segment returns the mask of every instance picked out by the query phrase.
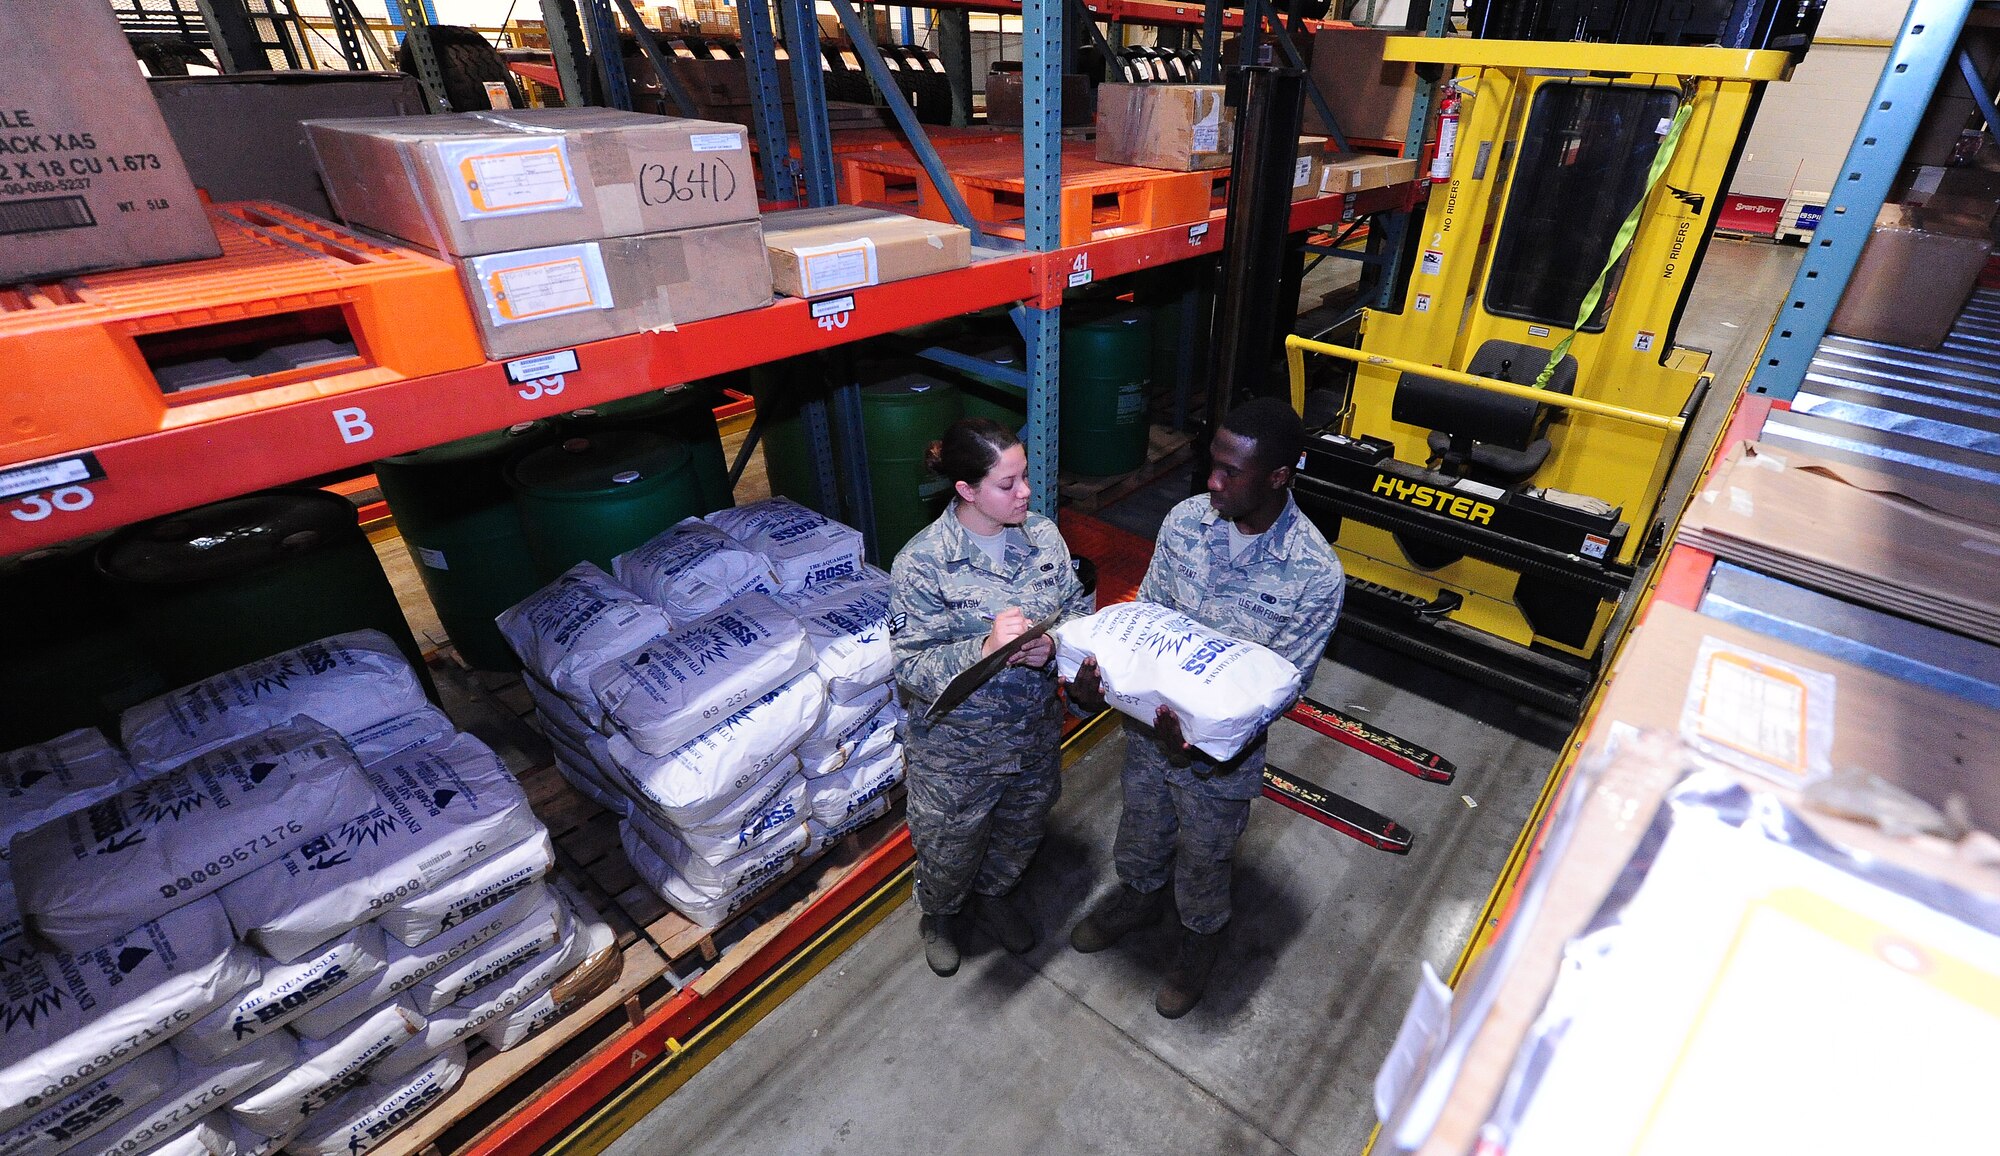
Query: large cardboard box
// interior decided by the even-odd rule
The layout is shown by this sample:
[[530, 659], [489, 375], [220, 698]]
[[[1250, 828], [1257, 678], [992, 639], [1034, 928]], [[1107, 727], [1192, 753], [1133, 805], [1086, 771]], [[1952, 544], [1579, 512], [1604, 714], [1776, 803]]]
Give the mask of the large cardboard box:
[[1340, 195], [1380, 188], [1413, 180], [1416, 175], [1416, 161], [1412, 159], [1351, 154], [1334, 154], [1324, 157], [1320, 189], [1322, 195]]
[[1096, 158], [1104, 162], [1180, 171], [1196, 171], [1228, 166], [1233, 143], [1233, 111], [1225, 106], [1223, 85], [1107, 84], [1099, 87], [1096, 115]]
[[1292, 201], [1298, 201], [1315, 198], [1320, 195], [1319, 186], [1323, 175], [1328, 137], [1310, 135], [1301, 137], [1294, 170]]
[[[1309, 71], [1345, 136], [1351, 140], [1402, 142], [1407, 136], [1416, 83], [1415, 64], [1383, 61], [1383, 50], [1390, 32], [1373, 29], [1349, 28], [1311, 37]], [[1304, 131], [1319, 133], [1328, 132], [1314, 103], [1308, 100], [1304, 112]]]
[[1990, 239], [1924, 229], [1916, 212], [1898, 205], [1883, 207], [1829, 327], [1833, 332], [1862, 339], [1921, 349], [1940, 347], [1968, 298], [1994, 246]]
[[310, 121], [307, 126], [333, 207], [345, 220], [454, 256], [473, 256], [608, 237], [628, 236], [751, 220], [758, 216], [757, 187], [747, 130], [741, 125], [653, 116], [600, 108], [556, 108], [408, 118]]
[[852, 205], [771, 213], [764, 218], [765, 239], [775, 291], [792, 297], [816, 297], [963, 267], [970, 263], [970, 231], [962, 227]]
[[459, 264], [487, 356], [501, 359], [638, 332], [673, 328], [680, 324], [761, 307], [771, 301], [771, 278], [760, 225], [755, 220], [694, 229], [618, 237], [465, 258]]
[[[987, 74], [985, 91], [987, 124], [997, 127], [1021, 127], [1023, 123], [1023, 74], [1018, 71], [994, 71]], [[1094, 122], [1093, 93], [1087, 76], [1082, 74], [1065, 74], [1061, 81], [1062, 127], [1084, 127]]]
[[109, 6], [98, 0], [0, 0], [0, 173], [0, 283], [217, 256], [221, 249], [174, 143], [148, 93], [136, 60]]
[[324, 191], [303, 122], [323, 118], [422, 116], [427, 111], [422, 90], [415, 78], [399, 73], [289, 71], [153, 78], [148, 84], [196, 186], [216, 201], [252, 200], [275, 201], [325, 218], [335, 215]]

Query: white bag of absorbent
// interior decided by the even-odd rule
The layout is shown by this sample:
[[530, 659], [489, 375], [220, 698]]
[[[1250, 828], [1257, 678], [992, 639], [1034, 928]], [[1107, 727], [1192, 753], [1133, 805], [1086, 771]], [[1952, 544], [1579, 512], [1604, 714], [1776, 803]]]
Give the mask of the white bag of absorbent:
[[852, 578], [862, 574], [864, 543], [860, 532], [786, 498], [772, 498], [711, 513], [704, 519], [748, 549], [766, 557], [783, 591], [797, 592], [813, 586]]
[[179, 1055], [175, 1082], [161, 1095], [73, 1151], [92, 1156], [138, 1156], [221, 1109], [241, 1093], [278, 1075], [292, 1066], [297, 1058], [296, 1040], [289, 1033], [279, 1032], [252, 1042], [218, 1063], [207, 1064]]
[[829, 697], [838, 703], [864, 696], [878, 686], [887, 684], [894, 675], [894, 657], [888, 627], [890, 587], [866, 582], [844, 582], [828, 588], [818, 599], [792, 604], [815, 651], [815, 670], [827, 685]]
[[393, 1080], [382, 1079], [357, 1087], [326, 1108], [314, 1114], [286, 1149], [295, 1156], [363, 1156], [444, 1099], [459, 1083], [467, 1069], [464, 1048], [455, 1046], [432, 1056], [427, 1063]]
[[1298, 697], [1304, 676], [1289, 660], [1265, 647], [1216, 632], [1184, 615], [1157, 604], [1134, 602], [1115, 605], [1085, 617], [1070, 620], [1055, 630], [1059, 674], [1070, 680], [1085, 659], [1096, 657], [1110, 706], [1150, 726], [1160, 705], [1170, 706], [1179, 717], [1186, 741], [1217, 761], [1227, 761], [1258, 736]]
[[383, 912], [378, 921], [391, 937], [407, 946], [419, 946], [502, 903], [545, 878], [554, 866], [553, 844], [546, 829], [542, 827], [535, 835], [505, 850], [430, 891], [418, 894]]
[[612, 761], [607, 738], [587, 724], [568, 701], [532, 676], [527, 676], [522, 681], [535, 705], [543, 733], [554, 749], [558, 771], [578, 791], [607, 810], [622, 814], [629, 804], [618, 785], [621, 780]]
[[63, 950], [83, 950], [258, 871], [327, 827], [368, 808], [371, 794], [360, 767], [337, 734], [303, 716], [207, 753], [178, 769], [150, 779], [14, 837], [12, 859], [14, 885], [28, 935]]
[[422, 747], [440, 745], [449, 741], [459, 733], [449, 717], [435, 707], [427, 706], [343, 736], [359, 762], [365, 767], [397, 757]]
[[666, 756], [811, 667], [815, 656], [798, 619], [768, 596], [752, 594], [737, 600], [723, 609], [654, 640], [599, 668], [591, 683], [606, 719], [639, 749], [652, 755]]
[[135, 767], [161, 771], [205, 752], [304, 715], [345, 736], [426, 706], [422, 684], [397, 645], [378, 630], [362, 630], [330, 637], [222, 673], [129, 708], [119, 719], [123, 743]]
[[866, 809], [878, 799], [886, 797], [904, 778], [904, 761], [902, 748], [891, 744], [880, 753], [866, 760], [854, 760], [834, 774], [807, 780], [807, 808], [811, 816], [827, 827], [837, 827], [853, 815]]
[[362, 925], [288, 964], [264, 959], [261, 977], [233, 999], [189, 1027], [175, 1039], [176, 1050], [201, 1063], [215, 1063], [254, 1040], [276, 1033], [302, 1014], [325, 1003], [386, 967], [386, 937], [376, 925]]
[[828, 826], [815, 819], [809, 819], [807, 825], [809, 840], [801, 858], [809, 862], [817, 858], [833, 845], [862, 828], [888, 815], [891, 803], [888, 797], [878, 797], [875, 801], [849, 816], [838, 825]]
[[398, 997], [466, 957], [540, 908], [548, 890], [538, 880], [416, 947], [407, 947], [392, 937], [386, 937], [387, 962], [384, 968], [359, 984], [302, 1014], [290, 1024], [292, 1031], [309, 1040], [326, 1039], [348, 1031], [352, 1023], [373, 1013], [380, 1004]]
[[32, 1119], [0, 1135], [0, 1156], [55, 1156], [99, 1133], [167, 1092], [178, 1080], [178, 1065], [172, 1048], [156, 1048], [80, 1086], [35, 1114]]
[[849, 764], [872, 760], [899, 742], [900, 726], [904, 718], [904, 711], [891, 695], [873, 712], [845, 725], [840, 733], [823, 737], [813, 737], [801, 743], [799, 752], [806, 777], [816, 778], [837, 773]]
[[817, 724], [826, 703], [820, 679], [808, 672], [769, 692], [665, 757], [648, 755], [622, 736], [609, 739], [609, 752], [623, 779], [643, 807], [682, 827], [713, 822], [783, 764], [794, 761], [790, 753]]
[[373, 789], [369, 802], [317, 831], [315, 838], [223, 895], [232, 920], [243, 937], [279, 961], [293, 960], [340, 933], [376, 917], [399, 902], [435, 888], [470, 867], [542, 830], [521, 787], [494, 752], [472, 735], [459, 735], [447, 744], [420, 747], [363, 772]]
[[229, 999], [256, 977], [254, 953], [236, 943], [219, 901], [208, 897], [186, 905], [84, 954], [21, 953], [8, 960], [0, 977], [0, 1130], [13, 1128], [81, 1086], [163, 1042]]
[[880, 588], [885, 590], [891, 587], [892, 579], [886, 571], [864, 562], [857, 574], [847, 578], [790, 591], [782, 590], [772, 596], [794, 612], [827, 598], [840, 596], [844, 593]]
[[620, 584], [639, 597], [665, 610], [672, 622], [683, 623], [708, 615], [740, 595], [751, 593], [775, 594], [779, 587], [768, 560], [702, 520], [691, 516], [640, 546], [613, 559], [613, 573]]
[[13, 836], [106, 797], [137, 780], [128, 762], [96, 728], [81, 728], [41, 743], [0, 754], [0, 862], [9, 858], [8, 844]]
[[560, 944], [569, 927], [568, 910], [551, 889], [544, 887], [542, 904], [522, 920], [409, 989], [409, 998], [426, 1016], [504, 980], [548, 950]]
[[297, 1061], [291, 1068], [236, 1098], [228, 1107], [236, 1121], [255, 1135], [266, 1137], [287, 1137], [296, 1133], [311, 1115], [327, 1107], [347, 1091], [364, 1083], [382, 1059], [415, 1036], [422, 1028], [426, 1020], [407, 1000], [397, 999], [377, 1007], [342, 1031], [324, 1040], [300, 1040]]
[[806, 780], [799, 774], [796, 759], [788, 759], [772, 776], [784, 775], [773, 785], [761, 784], [755, 793], [758, 799], [754, 807], [732, 808], [710, 824], [676, 828], [679, 837], [698, 856], [712, 863], [719, 863], [746, 852], [779, 836], [792, 826], [803, 823], [806, 813]]
[[[274, 1156], [283, 1150], [294, 1136], [290, 1134], [274, 1137], [265, 1137], [249, 1129], [233, 1118], [227, 1118], [228, 1156]], [[218, 1128], [224, 1121], [217, 1121]]]
[[719, 895], [691, 882], [656, 856], [645, 854], [646, 843], [636, 839], [640, 855], [631, 859], [635, 870], [660, 897], [691, 922], [704, 929], [713, 930], [760, 896], [762, 892], [791, 869], [798, 861], [795, 857], [770, 860], [760, 872], [750, 874], [734, 889]]
[[672, 624], [665, 612], [622, 588], [592, 562], [580, 562], [553, 582], [496, 617], [496, 625], [521, 660], [527, 672], [573, 702], [592, 727], [600, 726], [601, 714], [590, 687], [597, 669], [671, 630]]
[[559, 890], [583, 948], [583, 959], [548, 990], [485, 1025], [478, 1034], [496, 1049], [507, 1050], [612, 987], [623, 972], [623, 956], [617, 947], [615, 932], [575, 890], [562, 883]]
[[722, 898], [754, 881], [772, 879], [790, 869], [806, 846], [809, 838], [805, 823], [795, 824], [747, 851], [714, 865], [699, 856], [671, 829], [638, 818], [620, 826], [620, 844], [641, 880], [652, 884], [666, 872], [673, 872], [691, 891], [707, 898]]
[[146, 1150], [143, 1156], [239, 1156], [226, 1113], [216, 1112], [184, 1126], [182, 1130], [158, 1142]]

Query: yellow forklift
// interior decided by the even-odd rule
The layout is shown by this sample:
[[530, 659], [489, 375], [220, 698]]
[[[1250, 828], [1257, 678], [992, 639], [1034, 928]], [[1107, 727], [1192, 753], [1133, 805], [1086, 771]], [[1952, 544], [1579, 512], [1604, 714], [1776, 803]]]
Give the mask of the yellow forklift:
[[1287, 350], [1295, 402], [1303, 396], [1307, 356], [1329, 356], [1357, 363], [1345, 408], [1310, 443], [1294, 492], [1335, 546], [1350, 578], [1342, 629], [1460, 670], [1544, 708], [1574, 712], [1594, 680], [1616, 612], [1664, 534], [1661, 493], [1711, 383], [1705, 351], [1676, 346], [1674, 333], [1763, 84], [1788, 76], [1794, 53], [1709, 47], [1405, 37], [1388, 41], [1386, 59], [1452, 68], [1443, 105], [1442, 151], [1400, 309], [1365, 311], [1358, 348], [1289, 337]]

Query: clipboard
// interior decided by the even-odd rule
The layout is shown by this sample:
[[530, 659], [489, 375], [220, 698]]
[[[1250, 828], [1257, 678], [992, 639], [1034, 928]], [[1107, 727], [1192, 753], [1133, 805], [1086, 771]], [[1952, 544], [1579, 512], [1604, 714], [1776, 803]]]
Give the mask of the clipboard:
[[932, 723], [962, 702], [1007, 664], [1008, 659], [1027, 644], [1043, 636], [1056, 625], [1063, 612], [1058, 609], [1023, 633], [963, 671], [950, 682], [925, 713], [925, 720]]

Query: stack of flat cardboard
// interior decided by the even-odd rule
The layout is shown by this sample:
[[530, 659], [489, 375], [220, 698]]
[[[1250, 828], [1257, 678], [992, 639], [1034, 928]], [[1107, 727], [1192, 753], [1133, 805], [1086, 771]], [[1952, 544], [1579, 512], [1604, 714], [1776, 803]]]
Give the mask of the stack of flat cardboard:
[[1924, 491], [1899, 479], [1746, 442], [1719, 465], [1683, 520], [1680, 541], [1770, 574], [1916, 620], [2000, 645], [2000, 586], [1992, 577], [2000, 562], [2000, 514], [1961, 500], [1949, 511], [1927, 503]]

